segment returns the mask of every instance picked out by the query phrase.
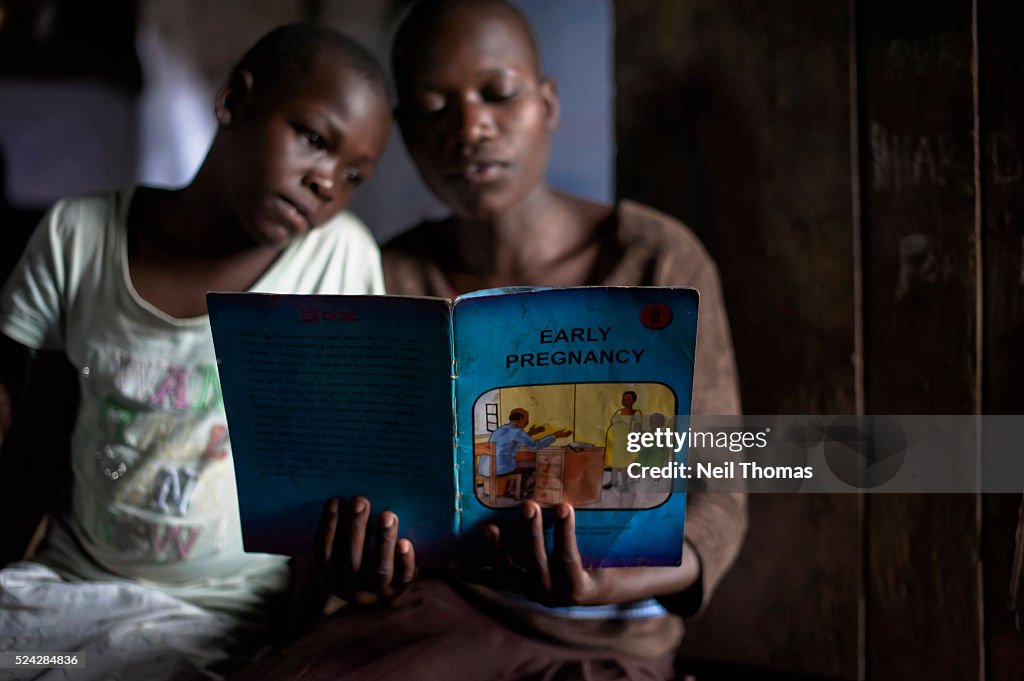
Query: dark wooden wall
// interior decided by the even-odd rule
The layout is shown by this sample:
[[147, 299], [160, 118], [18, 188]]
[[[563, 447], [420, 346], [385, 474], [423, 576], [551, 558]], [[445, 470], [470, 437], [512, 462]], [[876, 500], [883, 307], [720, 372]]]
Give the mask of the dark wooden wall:
[[[1024, 19], [1024, 2], [1005, 0], [812, 0], [761, 4], [742, 0], [621, 0], [615, 3], [618, 173], [619, 193], [678, 216], [698, 232], [719, 264], [731, 317], [746, 413], [914, 414], [1024, 413], [1024, 252], [1024, 95], [1024, 45], [1016, 35]], [[1024, 635], [1015, 630], [1006, 602], [1019, 495], [864, 495], [765, 495], [752, 497], [750, 531], [744, 550], [705, 617], [692, 626], [683, 650], [684, 656], [836, 679], [1024, 679]]]

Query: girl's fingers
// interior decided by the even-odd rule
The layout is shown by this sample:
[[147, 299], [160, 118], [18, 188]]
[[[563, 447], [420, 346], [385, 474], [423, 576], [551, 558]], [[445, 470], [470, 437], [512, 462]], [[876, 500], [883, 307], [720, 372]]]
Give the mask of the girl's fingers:
[[569, 504], [562, 503], [556, 508], [555, 553], [558, 559], [555, 567], [559, 576], [557, 577], [564, 594], [573, 598], [580, 593], [586, 579], [586, 575], [579, 552], [575, 532], [575, 517], [573, 508]]
[[333, 572], [330, 567], [332, 557], [335, 552], [335, 543], [337, 532], [337, 524], [340, 505], [340, 499], [330, 499], [325, 504], [321, 512], [320, 520], [316, 529], [314, 557], [314, 565], [324, 583], [328, 585], [333, 584], [334, 580]]
[[503, 538], [499, 527], [494, 524], [487, 524], [484, 528], [483, 532], [485, 541], [489, 549], [490, 567], [497, 569], [501, 569], [506, 568], [509, 562], [507, 554], [502, 543]]
[[523, 503], [522, 514], [524, 521], [529, 552], [527, 564], [536, 581], [538, 587], [545, 591], [551, 589], [551, 579], [545, 542], [541, 509], [537, 503], [531, 500]]
[[487, 524], [484, 528], [484, 537], [490, 547], [496, 551], [500, 551], [501, 547], [501, 533], [499, 527], [493, 524]]
[[[381, 513], [377, 524], [378, 542], [368, 542], [372, 509], [369, 500], [364, 497], [354, 497], [346, 507], [342, 507], [344, 500], [332, 499], [325, 503], [315, 534], [314, 564], [325, 586], [332, 592], [352, 602], [371, 603], [391, 597], [415, 579], [417, 569], [413, 543], [407, 539], [398, 540], [399, 517], [389, 510]], [[348, 518], [340, 518], [346, 509]], [[364, 556], [368, 550], [374, 555]]]
[[415, 549], [411, 541], [403, 538], [397, 544], [398, 555], [399, 583], [399, 587], [403, 588], [412, 582], [416, 575]]
[[380, 550], [378, 567], [376, 577], [377, 585], [379, 594], [386, 597], [391, 594], [391, 585], [394, 572], [398, 527], [398, 517], [394, 513], [387, 511], [380, 516]]
[[348, 564], [353, 578], [358, 575], [362, 565], [367, 523], [370, 515], [370, 502], [364, 497], [355, 497], [352, 501], [348, 540], [349, 559]]

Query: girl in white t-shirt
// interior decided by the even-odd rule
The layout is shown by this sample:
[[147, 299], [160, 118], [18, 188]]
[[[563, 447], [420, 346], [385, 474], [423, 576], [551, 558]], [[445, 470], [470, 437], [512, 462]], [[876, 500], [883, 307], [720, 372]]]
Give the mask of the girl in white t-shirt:
[[[201, 168], [188, 186], [175, 190], [142, 187], [58, 202], [45, 216], [0, 296], [0, 332], [33, 354], [12, 427], [0, 453], [0, 499], [3, 529], [0, 557], [0, 652], [82, 652], [89, 662], [71, 678], [163, 679], [202, 674], [254, 632], [266, 633], [271, 606], [285, 591], [289, 574], [283, 558], [242, 552], [231, 456], [204, 297], [209, 290], [308, 293], [383, 293], [378, 251], [366, 228], [343, 211], [356, 187], [371, 176], [388, 136], [391, 117], [383, 72], [370, 55], [346, 37], [314, 24], [291, 24], [267, 34], [240, 60], [214, 102], [219, 129]], [[30, 562], [18, 562], [42, 515], [52, 517], [48, 534]]]

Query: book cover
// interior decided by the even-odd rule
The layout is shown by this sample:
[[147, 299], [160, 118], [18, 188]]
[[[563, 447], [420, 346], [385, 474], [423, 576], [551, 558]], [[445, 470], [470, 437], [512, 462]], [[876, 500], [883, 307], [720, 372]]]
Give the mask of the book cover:
[[400, 534], [413, 540], [421, 565], [442, 565], [451, 557], [459, 536], [532, 498], [545, 507], [566, 501], [577, 509], [577, 538], [586, 566], [677, 565], [681, 556], [686, 490], [668, 480], [630, 478], [628, 465], [662, 466], [671, 461], [685, 462], [686, 451], [642, 449], [634, 444], [638, 433], [663, 428], [685, 431], [691, 398], [698, 295], [693, 289], [644, 287], [583, 287], [579, 288], [479, 292], [456, 299], [368, 296], [208, 294], [208, 304], [230, 433], [246, 550], [297, 555], [310, 550], [319, 512], [326, 498], [366, 495], [376, 510], [390, 509], [400, 516]]

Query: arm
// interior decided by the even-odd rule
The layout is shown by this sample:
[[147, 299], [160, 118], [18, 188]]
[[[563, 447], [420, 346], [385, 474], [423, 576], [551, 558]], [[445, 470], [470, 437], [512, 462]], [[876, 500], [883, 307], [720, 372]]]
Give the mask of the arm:
[[27, 348], [0, 333], [0, 443], [1, 445], [12, 424], [14, 408], [14, 396], [20, 395], [23, 386], [29, 355]]
[[[706, 604], [717, 585], [739, 553], [747, 527], [747, 498], [745, 493], [695, 493], [688, 494], [685, 538], [699, 556], [701, 571], [698, 581], [689, 589], [660, 599], [670, 610], [686, 615], [694, 614]], [[741, 413], [738, 376], [729, 325], [717, 269], [711, 258], [704, 254], [705, 262], [688, 282], [700, 291], [700, 315], [695, 362], [692, 413], [696, 415], [733, 415]], [[723, 451], [710, 451], [693, 448], [690, 453], [691, 461], [721, 462], [727, 454]], [[669, 280], [658, 284], [683, 283]]]
[[75, 420], [78, 396], [77, 375], [62, 353], [37, 352], [28, 365], [22, 390], [14, 402], [14, 416], [12, 425], [0, 448], [0, 467], [4, 472], [0, 477], [0, 516], [3, 520], [4, 530], [0, 544], [0, 566], [22, 559], [35, 530], [46, 513], [55, 510], [57, 501], [66, 498], [70, 477], [70, 436]]
[[514, 436], [515, 441], [522, 446], [532, 449], [541, 449], [550, 445], [555, 442], [558, 438], [570, 435], [572, 431], [566, 430], [560, 430], [539, 440], [536, 440], [524, 431], [520, 430]]
[[554, 442], [556, 438], [553, 434], [545, 437], [539, 440], [535, 439], [524, 431], [520, 430], [514, 436], [515, 441], [522, 446], [531, 449], [540, 449], [548, 446]]

